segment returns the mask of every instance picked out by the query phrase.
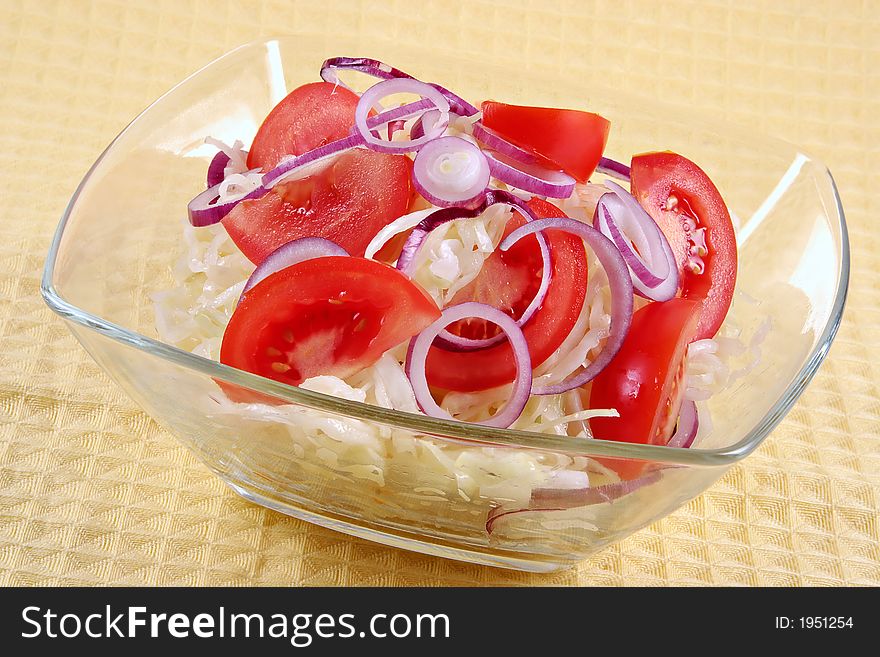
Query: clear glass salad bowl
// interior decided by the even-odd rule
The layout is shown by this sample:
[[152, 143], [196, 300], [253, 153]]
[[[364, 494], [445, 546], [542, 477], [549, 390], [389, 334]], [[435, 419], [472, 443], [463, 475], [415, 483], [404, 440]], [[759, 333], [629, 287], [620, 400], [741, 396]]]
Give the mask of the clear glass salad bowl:
[[[249, 44], [224, 55], [169, 91], [134, 120], [98, 158], [74, 194], [59, 225], [45, 266], [42, 294], [90, 354], [145, 410], [172, 432], [234, 490], [254, 502], [327, 527], [391, 545], [474, 562], [537, 571], [551, 570], [578, 560], [664, 516], [705, 490], [735, 463], [755, 449], [793, 405], [827, 353], [841, 318], [849, 274], [849, 251], [843, 214], [832, 178], [824, 165], [788, 144], [608, 90], [554, 73], [477, 66], [466, 58], [434, 58], [391, 44], [346, 43], [328, 36], [299, 36]], [[613, 130], [606, 155], [627, 162], [631, 153], [667, 149], [682, 153], [705, 168], [738, 218], [739, 274], [736, 299], [728, 320], [743, 328], [763, 323], [762, 339], [751, 344], [752, 367], [707, 402], [699, 442], [690, 449], [600, 441], [477, 426], [391, 410], [292, 387], [237, 370], [158, 341], [150, 295], [171, 285], [169, 269], [179, 255], [187, 202], [202, 189], [206, 167], [215, 150], [202, 142], [206, 136], [248, 144], [268, 111], [293, 87], [316, 78], [321, 61], [335, 55], [376, 56], [425, 80], [437, 81], [472, 101], [491, 98], [522, 104], [588, 108], [610, 118]], [[569, 473], [589, 473], [624, 459], [647, 462], [649, 475], [625, 485], [585, 488]], [[283, 399], [281, 406], [231, 404], [221, 393], [220, 380]]]

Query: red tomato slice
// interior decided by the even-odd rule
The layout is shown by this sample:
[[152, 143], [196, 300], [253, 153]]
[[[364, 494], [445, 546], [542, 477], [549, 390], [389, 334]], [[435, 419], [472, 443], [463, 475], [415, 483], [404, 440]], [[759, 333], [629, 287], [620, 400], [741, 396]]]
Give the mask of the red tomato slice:
[[278, 103], [264, 120], [255, 137], [248, 154], [248, 167], [268, 170], [275, 166], [286, 155], [299, 155], [327, 143], [346, 137], [355, 122], [354, 117], [359, 97], [350, 90], [325, 82], [315, 82], [298, 87]]
[[262, 198], [239, 203], [222, 221], [231, 238], [251, 261], [258, 264], [272, 251], [291, 240], [306, 237], [322, 237], [337, 243], [354, 256], [362, 256], [369, 242], [382, 227], [406, 213], [411, 197], [411, 160], [405, 156], [386, 154], [360, 149], [341, 154], [325, 171], [303, 180], [278, 185]]
[[577, 110], [510, 105], [493, 101], [486, 101], [481, 104], [483, 125], [520, 147], [533, 151], [581, 182], [586, 182], [598, 165], [608, 138], [611, 123], [600, 115]]
[[440, 316], [440, 312], [431, 298], [407, 277], [392, 267], [362, 258], [331, 256], [304, 261], [274, 273], [254, 287], [236, 309], [225, 331], [221, 347], [220, 359], [222, 363], [291, 385], [298, 385], [307, 378], [319, 375], [349, 376], [376, 361], [384, 352], [421, 331]]
[[[634, 313], [629, 332], [619, 352], [592, 382], [589, 408], [615, 408], [621, 416], [617, 418], [591, 418], [590, 427], [597, 439], [646, 444], [666, 444], [674, 431], [684, 391], [683, 378], [687, 345], [693, 340], [701, 314], [700, 301], [676, 298], [663, 303], [653, 302]], [[646, 464], [642, 461], [599, 459], [626, 479], [638, 476]]]
[[[632, 157], [631, 178], [633, 194], [662, 229], [672, 248], [679, 266], [682, 298], [704, 300], [699, 326], [694, 339], [710, 338], [714, 336], [727, 314], [733, 295], [737, 270], [737, 253], [736, 240], [729, 212], [716, 187], [702, 170], [690, 160], [671, 152], [655, 152]], [[704, 229], [707, 252], [701, 258], [704, 269], [701, 273], [696, 273], [693, 263], [689, 261], [696, 249], [694, 236]]]
[[[551, 282], [544, 301], [529, 321], [522, 327], [534, 366], [543, 362], [555, 351], [572, 329], [583, 306], [587, 279], [587, 265], [584, 245], [580, 238], [557, 231], [546, 231], [553, 269]], [[506, 253], [495, 251], [486, 261], [476, 279], [456, 296], [453, 302], [476, 301], [498, 307], [517, 319], [537, 292], [543, 265], [536, 238], [527, 238]], [[447, 390], [466, 391], [484, 390], [511, 382], [515, 378], [516, 368], [512, 349], [506, 340], [492, 347], [471, 352], [454, 352], [435, 346], [428, 353], [426, 372], [428, 382], [433, 386]], [[456, 327], [460, 334], [473, 338], [490, 337], [495, 331], [480, 321]], [[556, 206], [535, 197], [528, 204], [538, 217], [565, 216]], [[517, 214], [508, 224], [506, 233], [521, 225], [522, 221]]]

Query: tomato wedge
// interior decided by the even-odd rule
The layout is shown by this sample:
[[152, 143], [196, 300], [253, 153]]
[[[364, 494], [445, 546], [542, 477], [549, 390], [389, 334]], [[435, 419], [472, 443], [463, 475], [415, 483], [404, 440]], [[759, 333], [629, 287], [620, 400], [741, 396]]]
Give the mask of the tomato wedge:
[[221, 221], [235, 243], [253, 263], [258, 264], [272, 251], [291, 240], [306, 237], [321, 237], [334, 241], [354, 256], [362, 256], [369, 242], [382, 227], [407, 212], [411, 196], [411, 160], [404, 156], [379, 153], [362, 149], [355, 149], [341, 155], [325, 170], [306, 179], [278, 185], [261, 198], [240, 203]]
[[[278, 185], [260, 199], [245, 201], [237, 205], [222, 221], [231, 238], [251, 261], [258, 265], [273, 250], [294, 239], [315, 236], [333, 240], [354, 256], [361, 256], [372, 238], [381, 228], [406, 212], [413, 195], [411, 183], [411, 160], [405, 156], [356, 149], [343, 154], [324, 170], [303, 180]], [[323, 81], [300, 86], [286, 96], [267, 116], [255, 137], [248, 155], [248, 167], [267, 170], [273, 167], [286, 155], [297, 155], [348, 135], [354, 124], [354, 114], [360, 97], [349, 90]]]
[[[589, 408], [615, 408], [619, 414], [619, 418], [591, 418], [590, 425], [595, 438], [642, 444], [666, 444], [674, 431], [684, 391], [683, 383], [684, 365], [688, 344], [693, 340], [701, 314], [701, 303], [694, 300], [675, 298], [666, 302], [652, 302], [634, 313], [629, 332], [619, 352], [592, 382]], [[626, 479], [640, 473], [645, 463], [641, 461], [599, 459]]]
[[374, 362], [386, 351], [421, 331], [440, 316], [440, 312], [431, 298], [407, 277], [392, 267], [368, 259], [340, 256], [329, 256], [301, 262], [274, 273], [252, 288], [236, 309], [225, 331], [221, 347], [220, 359], [222, 363], [291, 385], [298, 385], [307, 378], [319, 375], [349, 376]]
[[486, 101], [481, 104], [483, 124], [509, 141], [538, 155], [583, 183], [587, 181], [599, 163], [607, 141], [611, 122], [597, 114], [576, 110], [511, 105], [494, 101]]
[[[694, 339], [711, 338], [716, 334], [726, 316], [732, 300], [737, 272], [737, 254], [736, 239], [729, 212], [716, 187], [709, 178], [696, 164], [680, 155], [670, 152], [656, 152], [633, 156], [631, 164], [631, 181], [633, 194], [659, 225], [670, 244], [679, 266], [682, 298], [703, 300], [700, 322]], [[705, 250], [702, 245], [704, 233]]]
[[248, 167], [268, 170], [275, 166], [286, 155], [299, 155], [327, 143], [346, 137], [354, 124], [355, 110], [360, 97], [348, 89], [325, 82], [315, 82], [298, 87], [278, 103], [264, 120], [255, 137], [248, 154]]
[[[546, 235], [552, 262], [552, 278], [544, 301], [532, 317], [522, 328], [534, 366], [539, 365], [554, 352], [573, 328], [584, 302], [587, 274], [585, 247], [579, 238], [559, 231], [546, 231]], [[485, 262], [476, 279], [454, 297], [453, 303], [476, 301], [498, 307], [517, 319], [528, 305], [538, 288], [543, 264], [536, 238], [529, 237], [505, 253], [496, 250]], [[427, 380], [433, 386], [447, 390], [464, 391], [484, 390], [511, 382], [515, 378], [516, 368], [512, 349], [506, 340], [494, 346], [470, 352], [455, 352], [436, 346], [429, 351], [426, 367]], [[472, 338], [489, 337], [495, 333], [494, 327], [477, 322], [453, 327], [459, 334]], [[528, 205], [538, 217], [565, 216], [556, 206], [534, 197]], [[523, 224], [518, 214], [507, 223], [506, 234]]]

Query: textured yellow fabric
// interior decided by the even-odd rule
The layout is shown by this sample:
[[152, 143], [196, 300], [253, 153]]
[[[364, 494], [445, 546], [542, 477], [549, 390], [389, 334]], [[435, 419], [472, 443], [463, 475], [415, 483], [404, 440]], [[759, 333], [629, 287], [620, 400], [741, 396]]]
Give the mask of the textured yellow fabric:
[[[0, 584], [241, 584], [366, 585], [575, 584], [880, 585], [880, 370], [879, 366], [880, 174], [880, 6], [875, 0], [675, 1], [512, 0], [455, 2], [347, 1], [72, 0], [65, 2], [0, 0], [0, 457]], [[688, 506], [573, 569], [541, 576], [473, 566], [390, 549], [312, 526], [244, 502], [213, 477], [108, 380], [39, 299], [39, 275], [54, 226], [75, 186], [96, 156], [129, 119], [168, 87], [231, 47], [260, 37], [300, 31], [334, 33], [432, 45], [428, 57], [455, 50], [516, 68], [563, 68], [575, 76], [600, 68], [623, 89], [709, 110], [721, 117], [800, 144], [826, 162], [837, 178], [851, 230], [854, 270], [844, 325], [828, 359], [796, 407], [761, 448]]]

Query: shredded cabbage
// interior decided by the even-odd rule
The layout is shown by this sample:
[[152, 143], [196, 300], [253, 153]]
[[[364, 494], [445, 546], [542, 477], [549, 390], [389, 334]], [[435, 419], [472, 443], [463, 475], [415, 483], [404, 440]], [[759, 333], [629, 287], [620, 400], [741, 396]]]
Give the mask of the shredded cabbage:
[[231, 147], [225, 143], [210, 136], [205, 138], [204, 142], [217, 148], [227, 156], [229, 160], [224, 169], [224, 176], [227, 177], [233, 174], [243, 173], [248, 170], [247, 163], [247, 153], [243, 148], [243, 144], [240, 140], [236, 140]]

